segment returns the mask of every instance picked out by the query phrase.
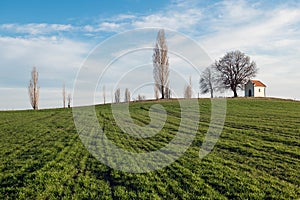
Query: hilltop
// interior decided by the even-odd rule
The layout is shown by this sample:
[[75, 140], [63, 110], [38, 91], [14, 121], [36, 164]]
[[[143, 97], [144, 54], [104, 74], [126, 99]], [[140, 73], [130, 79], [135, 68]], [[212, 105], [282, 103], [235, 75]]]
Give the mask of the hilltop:
[[[86, 150], [78, 136], [74, 123], [71, 109], [54, 109], [35, 111], [12, 111], [0, 112], [0, 172], [0, 199], [54, 199], [61, 198], [130, 199], [196, 199], [200, 198], [221, 199], [295, 199], [300, 198], [300, 175], [299, 171], [300, 161], [300, 102], [275, 99], [236, 98], [227, 100], [227, 114], [224, 129], [213, 151], [200, 161], [198, 154], [210, 121], [210, 99], [200, 99], [200, 117], [199, 128], [195, 139], [190, 147], [180, 159], [168, 166], [157, 171], [141, 174], [135, 174], [118, 171], [108, 167], [97, 160]], [[115, 125], [109, 104], [95, 106], [100, 125], [105, 123], [105, 132], [108, 138], [117, 145], [129, 151], [142, 152], [156, 150], [166, 145], [175, 135], [180, 123], [180, 111], [178, 102], [173, 100], [159, 102], [167, 110], [168, 116], [164, 129], [158, 134], [151, 138], [143, 139], [137, 139], [122, 133], [120, 129]], [[130, 113], [135, 123], [143, 126], [149, 123], [148, 110], [156, 101], [130, 103]]]

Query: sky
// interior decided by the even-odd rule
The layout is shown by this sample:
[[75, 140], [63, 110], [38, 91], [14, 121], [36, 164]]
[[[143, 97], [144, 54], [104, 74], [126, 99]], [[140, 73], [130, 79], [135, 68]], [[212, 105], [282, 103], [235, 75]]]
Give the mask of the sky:
[[[165, 1], [155, 0], [151, 1], [131, 0], [110, 1], [106, 0], [74, 1], [68, 0], [62, 1], [54, 0], [50, 1], [32, 0], [25, 1], [19, 0], [1, 0], [0, 6], [0, 110], [31, 109], [28, 93], [28, 86], [32, 67], [36, 66], [39, 73], [40, 97], [40, 108], [56, 108], [62, 106], [62, 85], [66, 85], [67, 92], [72, 94], [79, 73], [89, 56], [106, 41], [111, 41], [125, 48], [130, 38], [121, 41], [111, 38], [116, 38], [124, 32], [146, 28], [163, 28], [170, 31], [166, 34], [169, 44], [179, 42], [172, 33], [176, 32], [195, 42], [208, 55], [212, 62], [221, 58], [228, 51], [239, 50], [250, 56], [251, 60], [255, 61], [259, 69], [256, 79], [260, 80], [267, 85], [267, 96], [300, 100], [299, 86], [300, 68], [300, 1], [287, 0], [259, 1], [255, 0], [193, 1], [173, 0]], [[151, 72], [152, 51], [148, 47], [154, 46], [156, 37], [155, 32], [150, 31], [146, 50], [129, 54], [121, 58], [111, 66], [113, 76], [117, 71], [119, 77], [109, 76], [99, 81], [95, 95], [95, 103], [102, 103], [102, 85], [106, 85], [107, 100], [111, 100], [115, 82], [120, 82], [121, 73], [127, 74], [132, 67], [143, 66], [134, 72], [141, 80], [152, 77]], [[172, 76], [177, 72], [187, 80], [191, 75], [195, 97], [199, 90], [199, 74], [195, 73], [175, 54], [169, 56], [170, 68], [175, 71]], [[130, 88], [134, 99], [138, 94], [142, 94], [149, 98], [153, 98], [153, 88], [145, 83], [145, 87]], [[171, 85], [178, 87], [177, 97], [183, 96], [183, 88], [174, 80]], [[136, 36], [136, 41], [142, 41], [143, 36]], [[187, 48], [186, 44], [182, 44], [181, 48]], [[133, 85], [121, 85], [128, 88]], [[106, 56], [102, 53], [99, 59]], [[228, 96], [233, 95], [228, 90]], [[244, 95], [240, 90], [239, 95]], [[182, 88], [182, 94], [178, 91]]]

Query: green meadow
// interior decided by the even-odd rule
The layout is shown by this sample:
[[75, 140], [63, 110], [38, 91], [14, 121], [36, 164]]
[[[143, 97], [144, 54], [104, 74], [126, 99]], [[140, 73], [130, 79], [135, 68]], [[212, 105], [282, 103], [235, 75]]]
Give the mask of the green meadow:
[[[275, 99], [262, 99], [228, 98], [227, 103], [227, 114], [223, 131], [213, 151], [203, 159], [199, 159], [199, 151], [210, 123], [211, 103], [209, 99], [199, 99], [200, 109], [200, 119], [197, 134], [192, 144], [181, 158], [166, 167], [152, 172], [135, 174], [115, 170], [103, 164], [92, 156], [81, 142], [73, 121], [72, 109], [51, 109], [35, 111], [4, 111], [0, 113], [0, 199], [300, 199], [300, 102]], [[151, 105], [158, 103], [164, 107], [168, 115], [165, 126], [158, 134], [151, 138], [139, 139], [124, 134], [113, 119], [110, 104], [96, 106], [96, 111], [100, 126], [105, 126], [104, 131], [107, 137], [114, 143], [125, 150], [137, 152], [143, 152], [154, 151], [163, 147], [175, 136], [180, 124], [180, 108], [177, 100], [135, 102], [130, 103], [131, 116], [135, 123], [142, 126], [147, 125], [150, 121], [148, 113]]]

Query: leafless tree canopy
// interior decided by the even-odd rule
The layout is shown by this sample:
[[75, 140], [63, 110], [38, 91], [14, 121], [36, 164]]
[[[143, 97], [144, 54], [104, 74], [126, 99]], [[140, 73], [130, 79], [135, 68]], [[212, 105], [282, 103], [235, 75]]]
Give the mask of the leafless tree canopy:
[[167, 98], [168, 95], [166, 95], [166, 90], [169, 90], [168, 86], [169, 82], [169, 67], [168, 54], [168, 50], [165, 35], [164, 29], [160, 29], [158, 33], [154, 50], [153, 57], [153, 64], [154, 70], [153, 68], [153, 73], [155, 84], [155, 86], [161, 94], [161, 99]]
[[191, 75], [189, 79], [189, 84], [185, 86], [184, 93], [184, 98], [188, 99], [192, 98], [192, 88]]
[[125, 96], [124, 101], [126, 102], [130, 102], [130, 92], [128, 88], [126, 88], [125, 91]]
[[234, 93], [234, 97], [237, 97], [237, 89], [239, 88], [243, 88], [244, 85], [247, 81], [255, 76], [258, 70], [254, 61], [250, 62], [250, 57], [239, 51], [231, 51], [233, 52], [229, 52], [223, 57], [218, 61], [215, 62], [215, 67], [217, 72], [219, 72], [220, 76], [219, 78], [226, 88], [230, 88], [233, 92]]
[[33, 67], [31, 74], [31, 79], [29, 83], [28, 89], [30, 101], [31, 104], [33, 109], [36, 110], [38, 110], [39, 97], [39, 93], [38, 78], [38, 73], [36, 69], [36, 67]]
[[155, 99], [158, 100], [159, 98], [159, 92], [157, 87], [156, 86], [154, 87]]
[[106, 101], [106, 89], [104, 84], [103, 89], [103, 94], [102, 92], [103, 96], [103, 102], [105, 105]]
[[165, 97], [166, 99], [170, 99], [171, 97], [171, 90], [169, 84], [169, 82], [165, 88]]
[[202, 73], [201, 75], [199, 85], [200, 83], [200, 90], [201, 94], [205, 94], [209, 92], [212, 99], [214, 96], [214, 91], [219, 90], [221, 87], [221, 83], [218, 82], [218, 77], [216, 73], [214, 68], [211, 66], [212, 67], [207, 67]]
[[63, 84], [63, 89], [62, 93], [63, 97], [63, 108], [67, 107], [66, 106], [66, 95], [65, 84]]
[[120, 92], [120, 88], [118, 88], [115, 92], [114, 97], [115, 95], [115, 103], [120, 103], [120, 94], [121, 96]]
[[146, 97], [144, 95], [138, 94], [137, 100], [140, 101], [146, 100]]

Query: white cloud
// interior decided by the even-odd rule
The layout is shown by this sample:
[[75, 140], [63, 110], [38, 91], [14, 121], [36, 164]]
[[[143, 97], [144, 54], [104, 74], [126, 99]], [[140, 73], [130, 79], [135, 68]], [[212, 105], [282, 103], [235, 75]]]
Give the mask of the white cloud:
[[121, 15], [117, 15], [115, 18], [115, 22], [116, 21], [131, 20], [136, 18], [136, 16], [135, 15], [123, 14], [119, 14]]
[[57, 24], [35, 23], [32, 23], [28, 24], [4, 24], [0, 26], [0, 30], [8, 31], [16, 33], [24, 33], [32, 35], [44, 34], [56, 32], [65, 31], [70, 31], [74, 29], [74, 28], [72, 25], [68, 24]]
[[182, 11], [175, 9], [169, 8], [167, 9], [162, 11], [158, 13], [147, 16], [142, 17], [138, 20], [133, 22], [132, 24], [134, 28], [155, 27], [163, 27], [170, 28], [174, 30], [185, 30], [197, 24], [197, 23], [202, 17], [202, 13], [200, 9], [191, 8], [187, 9], [185, 9], [183, 13]]
[[[300, 7], [276, 6], [272, 8], [256, 7], [245, 1], [241, 1], [235, 4], [225, 2], [225, 11], [230, 11], [228, 15], [222, 12], [222, 18], [213, 20], [209, 28], [214, 29], [214, 32], [201, 37], [199, 40], [203, 45], [206, 50], [213, 58], [218, 59], [228, 51], [239, 49], [243, 51], [256, 61], [260, 70], [257, 78], [268, 84], [268, 95], [282, 97], [300, 99], [299, 93], [295, 92], [299, 90], [299, 82], [300, 72], [299, 68], [300, 62], [298, 58], [300, 54], [300, 33], [299, 29], [300, 23]], [[250, 8], [249, 12], [244, 15], [248, 16], [244, 18], [242, 10], [248, 11], [244, 8]], [[284, 86], [280, 83], [285, 83]]]
[[[27, 100], [24, 102], [16, 101], [15, 106], [9, 106], [9, 108], [29, 108], [27, 96], [27, 87], [30, 76], [30, 72], [33, 66], [37, 67], [39, 75], [41, 91], [43, 91], [43, 97], [50, 99], [53, 97], [52, 93], [46, 94], [52, 88], [59, 88], [56, 90], [60, 90], [64, 81], [70, 92], [71, 91], [74, 79], [79, 68], [85, 57], [89, 51], [89, 46], [83, 43], [73, 41], [66, 39], [58, 39], [54, 37], [47, 38], [45, 37], [25, 39], [26, 38], [0, 37], [0, 68], [1, 72], [0, 77], [0, 86], [5, 92], [9, 91], [2, 88], [25, 88], [26, 92], [18, 92], [13, 96], [19, 96], [18, 99], [24, 99], [24, 94]], [[47, 100], [47, 104], [41, 104], [41, 106], [48, 107], [57, 106], [57, 103]], [[0, 109], [6, 109], [7, 102], [0, 100]], [[12, 91], [18, 91], [13, 89]]]
[[232, 1], [228, 0], [230, 1], [220, 1], [222, 2], [216, 4], [215, 6], [218, 13], [218, 20], [223, 23], [231, 23], [238, 24], [245, 23], [243, 22], [249, 23], [249, 21], [253, 20], [259, 17], [265, 11], [257, 9], [256, 4], [250, 4], [243, 0]]
[[85, 34], [99, 32], [119, 32], [135, 28], [154, 27], [164, 27], [169, 28], [175, 30], [181, 30], [181, 31], [189, 29], [196, 24], [202, 19], [203, 15], [201, 9], [194, 7], [190, 7], [190, 4], [182, 3], [177, 3], [171, 4], [167, 7], [163, 8], [159, 11], [149, 15], [135, 14], [119, 14], [112, 16], [108, 18], [99, 19], [97, 23], [87, 24], [82, 25], [60, 24], [35, 23], [25, 24], [6, 24], [0, 25], [0, 31], [7, 31], [13, 33], [27, 34], [33, 36], [39, 35], [52, 34], [60, 32], [85, 32]]
[[202, 40], [207, 49], [214, 51], [214, 54], [223, 53], [227, 50], [242, 48], [246, 50], [250, 49], [256, 49], [260, 48], [267, 49], [272, 49], [275, 41], [278, 46], [278, 41], [282, 41], [291, 40], [291, 37], [296, 37], [292, 40], [299, 40], [298, 36], [290, 30], [292, 26], [300, 22], [300, 9], [296, 10], [291, 10], [280, 10], [265, 12], [265, 15], [254, 21], [248, 21], [250, 22], [239, 26], [235, 26], [235, 23], [228, 23], [219, 26], [220, 31], [216, 32], [216, 33], [204, 36]]
[[110, 22], [104, 22], [100, 24], [100, 26], [98, 30], [111, 31], [115, 31], [121, 27], [123, 25], [121, 24]]
[[[43, 90], [43, 107], [56, 107], [60, 105], [61, 87], [63, 80], [70, 88], [78, 69], [90, 49], [90, 45], [85, 42], [74, 41], [70, 36], [77, 35], [80, 40], [83, 35], [93, 39], [103, 36], [102, 40], [112, 34], [135, 28], [158, 27], [168, 28], [182, 32], [195, 39], [209, 55], [213, 59], [217, 59], [224, 55], [227, 51], [239, 49], [256, 61], [260, 70], [257, 78], [268, 84], [268, 95], [282, 97], [300, 99], [299, 89], [300, 65], [300, 5], [278, 4], [270, 4], [266, 7], [267, 2], [242, 0], [236, 1], [229, 1], [225, 0], [214, 3], [191, 1], [174, 1], [168, 6], [148, 15], [140, 14], [119, 14], [105, 19], [101, 19], [95, 23], [74, 25], [68, 24], [39, 24], [35, 23], [27, 24], [6, 24], [0, 25], [1, 36], [0, 41], [0, 92], [5, 95], [4, 103], [0, 103], [0, 109], [11, 108], [30, 108], [27, 93], [27, 86], [32, 66], [37, 66], [40, 73], [40, 83]], [[175, 48], [180, 48], [179, 52], [191, 52], [191, 60], [197, 60], [195, 49], [188, 46], [179, 38], [166, 36], [170, 43], [176, 42]], [[180, 67], [177, 68], [184, 71], [180, 66], [180, 62], [175, 56], [170, 56], [170, 63]], [[193, 77], [194, 87], [197, 88], [197, 77]], [[134, 65], [134, 62], [126, 63], [124, 62], [117, 65]], [[148, 59], [146, 56], [140, 56], [139, 59]], [[156, 41], [154, 35], [152, 45]], [[14, 95], [10, 91], [18, 91]], [[16, 102], [13, 106], [9, 102]], [[21, 103], [26, 100], [26, 105]], [[138, 40], [144, 41], [143, 37]], [[119, 40], [116, 45], [121, 44]], [[2, 35], [12, 35], [7, 37]]]

